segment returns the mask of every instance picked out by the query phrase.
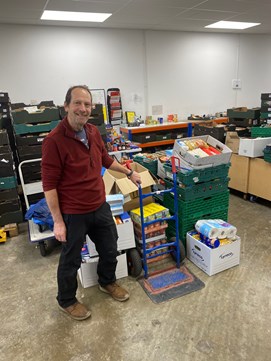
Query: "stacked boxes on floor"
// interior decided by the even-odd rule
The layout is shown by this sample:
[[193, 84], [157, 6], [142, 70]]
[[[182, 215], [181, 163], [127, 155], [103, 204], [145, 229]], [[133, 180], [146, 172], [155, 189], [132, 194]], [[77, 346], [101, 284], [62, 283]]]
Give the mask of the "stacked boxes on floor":
[[17, 191], [17, 183], [15, 171], [15, 164], [13, 158], [13, 154], [10, 147], [9, 142], [9, 138], [5, 129], [0, 132], [0, 226], [6, 225], [10, 223], [17, 223], [22, 222], [22, 213], [21, 206]]
[[260, 116], [261, 120], [268, 123], [271, 123], [271, 93], [262, 93], [261, 96], [261, 101]]
[[[28, 107], [26, 108], [20, 108], [12, 111], [13, 124], [17, 149], [19, 163], [28, 160], [41, 158], [42, 154], [42, 142], [47, 134], [59, 123], [60, 119], [59, 109], [55, 107], [42, 108], [34, 107], [34, 112], [32, 107]], [[34, 163], [24, 164], [23, 167], [24, 180], [26, 183], [30, 183], [41, 180], [41, 169], [39, 161]], [[30, 204], [35, 203], [44, 196], [40, 194], [36, 194], [32, 196], [31, 195]]]
[[[116, 272], [116, 277], [117, 279], [128, 276], [127, 262], [126, 253], [122, 251], [135, 247], [135, 241], [133, 229], [133, 224], [131, 219], [128, 213], [126, 212], [114, 217], [116, 223], [118, 235], [117, 247], [118, 247], [119, 254], [117, 258], [118, 262]], [[98, 259], [98, 254], [95, 245], [87, 235], [86, 242], [86, 254], [82, 254], [82, 261], [80, 269], [79, 268], [78, 273], [82, 286], [85, 288], [90, 287], [98, 283], [97, 269]]]
[[[200, 219], [206, 219], [219, 218], [225, 220], [228, 218], [229, 194], [228, 186], [229, 180], [228, 175], [230, 163], [231, 150], [223, 144], [211, 136], [202, 136], [183, 139], [182, 141], [188, 140], [191, 141], [200, 139], [205, 141], [209, 145], [220, 150], [220, 154], [207, 156], [203, 158], [193, 157], [186, 151], [182, 151], [177, 140], [174, 145], [173, 155], [180, 160], [181, 166], [177, 172], [178, 213], [179, 223], [179, 236], [185, 246], [186, 233], [194, 228], [196, 222]], [[171, 165], [165, 163], [164, 167], [166, 176], [165, 181], [167, 189], [173, 187]], [[174, 213], [174, 196], [170, 193], [165, 193], [163, 203], [165, 207], [169, 208], [170, 212]], [[175, 236], [175, 225], [171, 221], [166, 233], [170, 237]]]
[[227, 115], [229, 119], [229, 124], [234, 124], [239, 127], [249, 127], [251, 126], [260, 124], [260, 108], [255, 108], [249, 109], [245, 107], [241, 107], [237, 108], [227, 109]]
[[[169, 210], [163, 206], [155, 203], [151, 203], [143, 206], [143, 217], [144, 223], [147, 222], [153, 221], [157, 219], [157, 222], [155, 222], [150, 225], [145, 226], [144, 229], [146, 244], [146, 249], [148, 249], [160, 246], [168, 242], [167, 240], [166, 231], [168, 224], [163, 218], [170, 217]], [[134, 226], [134, 230], [136, 238], [137, 248], [142, 256], [142, 236], [141, 215], [140, 208], [137, 208], [130, 211], [130, 213]], [[154, 262], [162, 259], [168, 256], [166, 254], [160, 255], [158, 254], [166, 251], [165, 247], [159, 249], [147, 252], [147, 257], [155, 256], [155, 258], [151, 258], [146, 261], [149, 263]]]
[[11, 109], [11, 105], [8, 93], [4, 92], [0, 92], [0, 129], [5, 129], [7, 132], [9, 140], [9, 146], [10, 146], [13, 153], [13, 157], [16, 167], [18, 164], [17, 153], [15, 141], [14, 131], [12, 123]]

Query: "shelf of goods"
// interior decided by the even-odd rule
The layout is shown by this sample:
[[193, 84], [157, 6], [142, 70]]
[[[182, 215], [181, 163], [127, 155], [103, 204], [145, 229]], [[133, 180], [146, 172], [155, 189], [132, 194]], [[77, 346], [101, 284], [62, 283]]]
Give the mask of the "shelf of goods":
[[[186, 133], [188, 137], [192, 136], [193, 126], [198, 123], [203, 123], [207, 124], [211, 122], [220, 123], [224, 123], [228, 122], [227, 116], [222, 118], [218, 118], [208, 121], [197, 120], [193, 121], [183, 121], [171, 123], [166, 123], [154, 125], [148, 125], [136, 127], [120, 127], [120, 132], [129, 140], [138, 143], [139, 148], [144, 148], [160, 146], [173, 144], [178, 137], [179, 133]], [[179, 136], [182, 137], [182, 134]]]

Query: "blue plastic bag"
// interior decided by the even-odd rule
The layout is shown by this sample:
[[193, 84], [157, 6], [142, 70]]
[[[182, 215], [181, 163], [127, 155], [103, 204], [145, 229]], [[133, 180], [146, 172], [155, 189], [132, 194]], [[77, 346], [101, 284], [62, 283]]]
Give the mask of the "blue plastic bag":
[[31, 205], [30, 206], [25, 215], [25, 219], [27, 220], [31, 220], [32, 219], [35, 223], [44, 225], [48, 226], [50, 230], [53, 230], [54, 222], [50, 211], [45, 198], [44, 198], [35, 204]]

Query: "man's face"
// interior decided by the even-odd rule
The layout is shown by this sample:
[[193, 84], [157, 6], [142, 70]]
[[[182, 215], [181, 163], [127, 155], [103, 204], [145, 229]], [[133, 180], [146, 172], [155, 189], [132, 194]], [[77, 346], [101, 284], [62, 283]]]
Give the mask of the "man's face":
[[75, 131], [79, 131], [83, 129], [83, 127], [87, 122], [91, 113], [92, 105], [92, 100], [90, 95], [86, 89], [76, 88], [72, 90], [71, 96], [71, 100], [70, 104], [65, 104], [64, 106], [67, 113], [68, 120], [70, 125]]

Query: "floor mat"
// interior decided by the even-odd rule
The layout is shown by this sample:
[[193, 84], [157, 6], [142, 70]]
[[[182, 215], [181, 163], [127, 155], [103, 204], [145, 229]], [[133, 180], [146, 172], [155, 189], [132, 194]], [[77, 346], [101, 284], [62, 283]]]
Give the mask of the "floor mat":
[[185, 295], [195, 291], [199, 290], [205, 286], [205, 284], [189, 271], [185, 266], [181, 266], [180, 269], [173, 267], [168, 268], [164, 270], [155, 272], [148, 277], [148, 279], [145, 279], [144, 276], [139, 278], [138, 281], [146, 293], [154, 303], [162, 303]]

